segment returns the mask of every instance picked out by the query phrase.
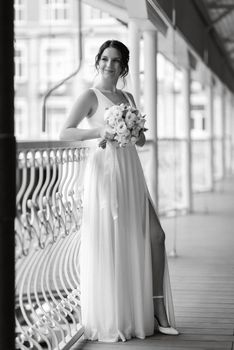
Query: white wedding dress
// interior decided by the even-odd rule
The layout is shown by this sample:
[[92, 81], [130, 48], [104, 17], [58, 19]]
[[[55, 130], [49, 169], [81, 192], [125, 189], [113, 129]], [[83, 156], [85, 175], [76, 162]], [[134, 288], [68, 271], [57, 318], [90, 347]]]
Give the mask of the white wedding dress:
[[[144, 338], [154, 333], [154, 318], [152, 282], [152, 269], [149, 218], [149, 204], [150, 198], [139, 158], [135, 146], [131, 145], [120, 149], [108, 142], [105, 149], [98, 147], [98, 140], [94, 140], [95, 147], [91, 151], [86, 168], [84, 178], [84, 195], [83, 218], [81, 237], [80, 274], [81, 292], [81, 308], [82, 322], [85, 331], [84, 335], [86, 339], [114, 342], [120, 339], [124, 341], [133, 337]], [[93, 88], [98, 100], [98, 107], [96, 112], [88, 121], [90, 129], [104, 125], [104, 110], [114, 104], [97, 89]], [[172, 299], [167, 264], [166, 260], [164, 278], [164, 298], [168, 316], [171, 326], [175, 325]]]

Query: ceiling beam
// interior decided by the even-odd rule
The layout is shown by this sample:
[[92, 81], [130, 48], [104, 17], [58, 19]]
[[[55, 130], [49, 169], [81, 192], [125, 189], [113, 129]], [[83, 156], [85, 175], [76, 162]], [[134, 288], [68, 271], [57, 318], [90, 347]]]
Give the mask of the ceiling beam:
[[206, 4], [207, 8], [212, 9], [232, 9], [234, 8], [234, 4], [226, 3], [227, 4], [222, 3], [224, 4], [216, 2], [210, 2], [212, 3], [208, 3]]
[[211, 26], [215, 25], [216, 24], [222, 19], [232, 12], [234, 10], [234, 6], [231, 10], [229, 9], [224, 10], [223, 13], [218, 16], [215, 20], [211, 22]]

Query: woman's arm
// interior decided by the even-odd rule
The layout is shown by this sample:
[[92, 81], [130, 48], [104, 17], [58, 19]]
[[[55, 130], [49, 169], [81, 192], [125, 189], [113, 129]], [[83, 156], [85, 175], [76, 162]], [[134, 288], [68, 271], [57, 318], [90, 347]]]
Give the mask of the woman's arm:
[[60, 139], [68, 141], [80, 141], [98, 138], [101, 136], [102, 128], [86, 129], [82, 129], [76, 128], [85, 117], [91, 117], [95, 112], [97, 108], [98, 104], [97, 98], [95, 94], [92, 90], [88, 90], [81, 95], [80, 95], [73, 106], [68, 118], [65, 122], [60, 134]]

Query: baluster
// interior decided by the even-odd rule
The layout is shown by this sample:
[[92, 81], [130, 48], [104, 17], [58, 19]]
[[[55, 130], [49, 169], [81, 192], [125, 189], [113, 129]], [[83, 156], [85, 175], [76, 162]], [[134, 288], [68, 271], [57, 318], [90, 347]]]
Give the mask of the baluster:
[[19, 189], [16, 196], [16, 214], [14, 226], [15, 228], [15, 253], [16, 261], [23, 256], [23, 225], [21, 221], [21, 203], [20, 203], [27, 184], [27, 172], [26, 157], [25, 152], [19, 152], [17, 156], [18, 156], [18, 174], [17, 172], [18, 177]]
[[61, 183], [62, 189], [62, 190], [64, 202], [65, 203], [67, 204], [69, 199], [68, 198], [68, 189], [72, 175], [73, 161], [72, 153], [71, 149], [67, 149], [65, 150], [66, 154], [66, 175], [64, 179], [64, 183], [62, 185]]
[[65, 222], [64, 222], [63, 218], [60, 213], [59, 208], [59, 203], [57, 197], [57, 191], [62, 178], [63, 173], [62, 158], [62, 152], [60, 149], [55, 152], [55, 161], [57, 168], [58, 173], [57, 180], [52, 191], [52, 209], [54, 216], [55, 220], [55, 224], [56, 236], [65, 232], [66, 230]]
[[41, 228], [40, 219], [38, 214], [39, 206], [39, 199], [38, 199], [40, 191], [43, 185], [43, 166], [42, 155], [41, 151], [36, 151], [35, 153], [35, 157], [34, 162], [35, 166], [38, 170], [38, 181], [32, 196], [32, 199], [27, 201], [27, 205], [30, 210], [30, 224], [36, 234], [37, 240], [37, 245], [40, 246]]
[[63, 150], [59, 149], [55, 152], [55, 161], [58, 167], [58, 177], [56, 182], [52, 191], [52, 202], [53, 206], [56, 206], [56, 194], [59, 187], [60, 181], [61, 183], [62, 175], [62, 151]]
[[32, 202], [36, 209], [38, 210], [39, 206], [39, 199], [38, 199], [40, 191], [43, 185], [43, 158], [42, 153], [41, 151], [37, 151], [35, 154], [35, 164], [38, 168], [39, 175], [38, 180], [38, 182], [33, 194], [32, 198]]
[[43, 168], [45, 165], [46, 173], [44, 183], [41, 189], [38, 197], [39, 207], [38, 215], [40, 222], [39, 220], [40, 228], [40, 236], [39, 243], [42, 249], [43, 248], [44, 248], [46, 244], [50, 242], [50, 239], [53, 239], [53, 234], [51, 226], [49, 220], [47, 220], [46, 214], [46, 210], [44, 207], [43, 196], [44, 198], [45, 193], [50, 181], [50, 172], [51, 174], [50, 167], [49, 156], [48, 151], [43, 151], [42, 156], [43, 164]]
[[59, 205], [60, 214], [63, 218], [65, 223], [66, 231], [64, 232], [68, 235], [71, 231], [72, 227], [72, 222], [70, 212], [69, 212], [65, 203], [65, 187], [66, 181], [68, 177], [69, 167], [68, 161], [69, 161], [67, 149], [64, 149], [62, 154], [63, 170], [63, 175], [62, 180], [59, 186], [59, 191], [56, 195]]
[[80, 222], [78, 213], [77, 209], [77, 205], [75, 199], [75, 193], [74, 188], [76, 184], [78, 181], [78, 175], [77, 177], [78, 169], [79, 165], [77, 157], [75, 150], [73, 150], [72, 155], [72, 160], [71, 179], [70, 178], [68, 189], [67, 187], [68, 199], [70, 196], [70, 200], [67, 202], [69, 203], [68, 207], [70, 211], [73, 218], [74, 226], [75, 231], [78, 231], [80, 226]]
[[75, 168], [74, 163], [75, 165], [74, 157], [74, 153], [71, 149], [69, 150], [68, 151], [68, 165], [67, 163], [68, 169], [68, 175], [66, 180], [64, 184], [64, 189], [63, 189], [65, 201], [64, 205], [65, 205], [69, 218], [71, 227], [70, 229], [71, 231], [73, 230], [77, 231], [78, 227], [78, 223], [76, 213], [76, 205], [74, 208], [74, 203], [72, 199], [72, 194], [71, 187], [75, 173], [74, 170]]
[[[62, 166], [60, 168], [60, 181], [58, 184], [59, 191], [55, 194], [56, 203], [56, 207], [58, 212], [58, 215], [61, 217], [65, 227], [64, 233], [67, 235], [68, 235], [70, 231], [70, 227], [68, 224], [66, 209], [62, 200], [63, 196], [63, 189], [64, 183], [66, 179], [67, 175], [67, 165], [65, 165], [67, 161], [66, 153], [65, 150], [62, 150], [61, 155], [61, 164]], [[64, 154], [65, 152], [65, 156]], [[65, 169], [65, 173], [64, 171]]]
[[18, 158], [19, 169], [22, 169], [22, 177], [21, 186], [17, 194], [16, 199], [16, 205], [18, 208], [18, 204], [19, 205], [23, 195], [25, 192], [27, 184], [27, 166], [26, 157], [26, 153], [25, 151], [19, 153]]
[[31, 217], [30, 212], [26, 209], [28, 209], [28, 201], [30, 198], [31, 193], [35, 183], [35, 164], [34, 151], [30, 150], [31, 151], [27, 152], [26, 159], [26, 164], [27, 168], [26, 171], [29, 167], [30, 176], [29, 174], [28, 185], [28, 186], [23, 196], [22, 201], [22, 210], [21, 221], [23, 224], [23, 251], [24, 255], [27, 255], [31, 245], [36, 238], [37, 237], [37, 233], [34, 228], [34, 227], [31, 223]]
[[56, 154], [54, 150], [53, 149], [50, 153], [49, 160], [53, 170], [52, 171], [52, 178], [48, 187], [46, 191], [46, 195], [43, 198], [43, 202], [46, 208], [46, 220], [49, 221], [52, 231], [53, 238], [54, 242], [56, 240], [58, 236], [60, 231], [59, 228], [60, 227], [57, 214], [55, 210], [53, 210], [51, 192], [56, 180], [57, 170], [56, 158]]
[[18, 161], [19, 175], [21, 169], [22, 175], [20, 179], [21, 180], [21, 184], [16, 197], [16, 206], [17, 212], [16, 210], [15, 225], [15, 235], [16, 241], [15, 239], [16, 251], [16, 260], [22, 256], [24, 252], [23, 251], [23, 232], [24, 228], [21, 215], [22, 214], [21, 205], [21, 200], [26, 189], [27, 183], [27, 172], [26, 153], [21, 151], [18, 155]]

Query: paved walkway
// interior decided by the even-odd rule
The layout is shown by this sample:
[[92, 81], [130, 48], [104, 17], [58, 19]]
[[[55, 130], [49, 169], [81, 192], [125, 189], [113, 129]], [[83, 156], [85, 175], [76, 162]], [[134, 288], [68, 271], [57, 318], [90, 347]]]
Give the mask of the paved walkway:
[[108, 344], [95, 342], [84, 342], [73, 346], [72, 350], [83, 349], [87, 350], [94, 349], [123, 349], [172, 350], [176, 349], [197, 350], [234, 350], [234, 177], [221, 182], [217, 183], [215, 193], [195, 194], [194, 203], [194, 213], [191, 215], [165, 219], [161, 220], [167, 236], [167, 252], [171, 251], [173, 244], [173, 236], [176, 232], [177, 240], [177, 258], [169, 258], [169, 264], [177, 324], [181, 334], [176, 337], [157, 334], [144, 340], [134, 339], [125, 343]]

